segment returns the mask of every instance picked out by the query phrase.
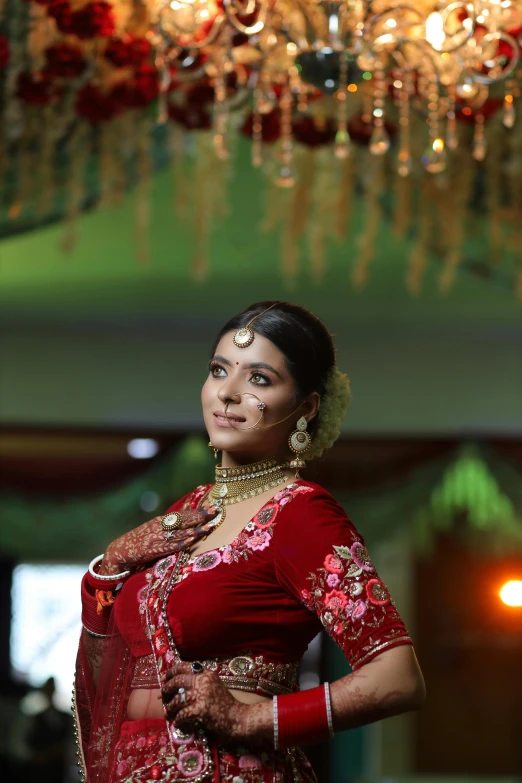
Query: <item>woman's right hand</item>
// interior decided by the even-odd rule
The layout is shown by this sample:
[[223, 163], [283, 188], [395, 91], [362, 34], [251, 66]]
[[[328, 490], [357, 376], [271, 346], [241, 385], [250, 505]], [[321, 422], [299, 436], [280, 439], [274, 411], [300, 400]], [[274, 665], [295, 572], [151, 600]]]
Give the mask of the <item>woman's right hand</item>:
[[117, 574], [129, 569], [133, 569], [178, 551], [188, 548], [195, 539], [212, 530], [212, 522], [219, 510], [215, 507], [205, 508], [201, 506], [195, 509], [182, 510], [183, 522], [181, 527], [170, 532], [167, 536], [161, 525], [162, 516], [155, 517], [125, 534], [111, 543], [105, 553], [100, 568], [100, 574], [104, 575]]

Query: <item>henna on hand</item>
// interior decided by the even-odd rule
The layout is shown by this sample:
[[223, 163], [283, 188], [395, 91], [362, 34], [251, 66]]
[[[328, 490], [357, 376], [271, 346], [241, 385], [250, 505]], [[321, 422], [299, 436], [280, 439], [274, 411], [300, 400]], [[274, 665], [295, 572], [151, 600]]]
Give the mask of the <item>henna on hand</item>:
[[[165, 706], [166, 716], [180, 728], [200, 723], [222, 741], [247, 741], [251, 744], [266, 744], [272, 740], [273, 726], [271, 702], [250, 705], [237, 701], [215, 673], [207, 670], [198, 674], [192, 674], [190, 663], [183, 662], [173, 667], [167, 673], [162, 690], [162, 696]], [[186, 702], [183, 701], [179, 691], [180, 686], [185, 689]], [[261, 731], [262, 725], [266, 731]]]
[[206, 534], [213, 528], [212, 522], [217, 513], [218, 509], [214, 507], [207, 508], [200, 506], [195, 509], [188, 509], [183, 511], [183, 526], [170, 532], [168, 538], [161, 526], [162, 516], [157, 516], [125, 534], [111, 543], [105, 553], [100, 568], [100, 574], [105, 575], [116, 574], [128, 569], [144, 565], [160, 558], [187, 548], [197, 539]]

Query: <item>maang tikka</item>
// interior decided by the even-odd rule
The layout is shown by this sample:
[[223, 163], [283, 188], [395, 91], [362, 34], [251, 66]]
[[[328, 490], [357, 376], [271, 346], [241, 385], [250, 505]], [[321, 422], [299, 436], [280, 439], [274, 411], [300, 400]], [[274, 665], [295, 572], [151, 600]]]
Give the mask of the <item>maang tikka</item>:
[[255, 335], [254, 331], [250, 327], [254, 320], [281, 302], [277, 301], [263, 311], [254, 316], [247, 324], [236, 331], [233, 337], [233, 341], [236, 346], [240, 348], [246, 348], [253, 342]]

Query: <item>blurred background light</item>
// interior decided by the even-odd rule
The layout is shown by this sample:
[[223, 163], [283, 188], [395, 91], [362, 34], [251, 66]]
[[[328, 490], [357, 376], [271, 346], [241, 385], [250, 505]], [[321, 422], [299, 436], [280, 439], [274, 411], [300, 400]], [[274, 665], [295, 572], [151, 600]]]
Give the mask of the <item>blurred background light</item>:
[[522, 607], [522, 580], [511, 580], [502, 587], [499, 594], [501, 599], [506, 606], [518, 607]]
[[156, 440], [147, 438], [137, 438], [130, 441], [127, 446], [127, 451], [130, 456], [136, 459], [149, 459], [155, 457], [159, 450], [159, 444]]

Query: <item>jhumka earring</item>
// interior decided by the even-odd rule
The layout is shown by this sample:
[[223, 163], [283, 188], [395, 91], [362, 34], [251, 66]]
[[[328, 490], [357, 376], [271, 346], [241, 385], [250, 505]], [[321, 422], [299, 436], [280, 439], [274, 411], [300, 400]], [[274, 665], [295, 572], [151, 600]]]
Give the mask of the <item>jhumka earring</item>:
[[233, 337], [233, 341], [236, 346], [240, 348], [247, 348], [253, 341], [255, 336], [254, 332], [250, 327], [254, 320], [265, 313], [280, 302], [274, 302], [270, 307], [254, 316], [245, 326], [236, 331]]
[[208, 445], [208, 447], [214, 450], [214, 457], [217, 461], [218, 455], [218, 450], [209, 440]]
[[296, 428], [289, 436], [288, 442], [290, 449], [299, 456], [290, 462], [290, 467], [296, 470], [295, 479], [299, 478], [299, 469], [306, 467], [304, 460], [300, 459], [300, 455], [307, 451], [310, 448], [312, 440], [310, 435], [307, 431], [307, 419], [303, 416], [299, 418], [296, 424]]

